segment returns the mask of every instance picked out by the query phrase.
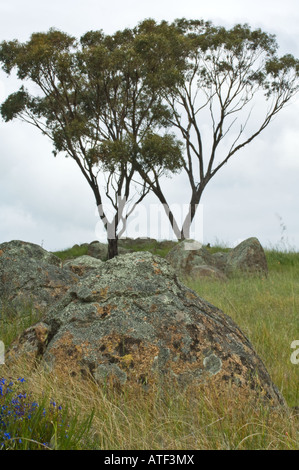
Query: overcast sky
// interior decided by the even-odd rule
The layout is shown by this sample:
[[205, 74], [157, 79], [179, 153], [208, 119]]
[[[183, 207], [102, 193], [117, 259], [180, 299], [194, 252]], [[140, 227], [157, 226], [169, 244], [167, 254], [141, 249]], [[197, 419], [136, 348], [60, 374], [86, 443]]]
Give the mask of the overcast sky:
[[[284, 246], [299, 250], [299, 95], [276, 118], [263, 134], [232, 159], [208, 185], [203, 198], [199, 215], [203, 215], [203, 227], [200, 222], [193, 237], [211, 244], [218, 242], [231, 246], [248, 237], [256, 236], [265, 247]], [[5, 123], [0, 121], [0, 242], [18, 239], [36, 243], [48, 250], [64, 249], [76, 243], [90, 242], [102, 237], [92, 193], [75, 163], [61, 156], [53, 157], [51, 143], [31, 126], [19, 122]], [[299, 58], [299, 0], [225, 0], [141, 0], [0, 0], [0, 41], [14, 39], [26, 42], [33, 32], [44, 31], [54, 27], [78, 37], [87, 31], [103, 29], [106, 34], [127, 27], [133, 27], [140, 21], [146, 18], [171, 21], [181, 17], [210, 20], [217, 24], [232, 26], [237, 22], [248, 23], [253, 27], [260, 27], [267, 32], [276, 34], [281, 54], [289, 52]], [[146, 224], [132, 224], [133, 231], [127, 235], [171, 237], [171, 232], [165, 219], [162, 234], [155, 229], [157, 222], [154, 217], [156, 200], [153, 196], [148, 201], [147, 223], [152, 232], [145, 230]], [[167, 181], [169, 188], [168, 193], [174, 203], [188, 201], [183, 180], [179, 178]], [[20, 85], [0, 71], [0, 103]], [[140, 208], [139, 217], [144, 216]]]

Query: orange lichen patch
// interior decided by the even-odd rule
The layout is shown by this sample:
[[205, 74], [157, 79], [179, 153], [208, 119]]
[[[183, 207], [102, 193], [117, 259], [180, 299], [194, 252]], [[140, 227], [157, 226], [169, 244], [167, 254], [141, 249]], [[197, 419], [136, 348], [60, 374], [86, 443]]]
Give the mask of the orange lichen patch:
[[95, 304], [97, 312], [97, 313], [100, 317], [104, 318], [107, 316], [109, 316], [114, 308], [114, 305], [109, 304], [104, 306], [97, 304]]
[[191, 362], [187, 362], [183, 359], [179, 359], [171, 364], [171, 370], [178, 376], [182, 375], [183, 374], [190, 374], [190, 376], [196, 371], [202, 368], [202, 366], [201, 361], [197, 361], [192, 363]]
[[151, 313], [157, 311], [158, 308], [156, 304], [152, 304], [149, 309], [150, 314]]
[[86, 267], [84, 266], [70, 266], [70, 268], [69, 268], [73, 273], [78, 275], [79, 277], [84, 275], [86, 271]]
[[[169, 344], [173, 344], [175, 343], [180, 344], [183, 336], [181, 332], [178, 332], [176, 325], [168, 325], [166, 333], [168, 337], [169, 335], [169, 342], [168, 347], [169, 345]], [[168, 341], [166, 342], [168, 343]]]
[[149, 377], [154, 362], [159, 353], [159, 348], [158, 346], [135, 339], [129, 336], [124, 336], [117, 334], [112, 334], [106, 336], [101, 339], [99, 348], [104, 362], [110, 362], [118, 365], [121, 369], [125, 370], [129, 380], [139, 380], [140, 376]]
[[4, 250], [0, 250], [0, 256], [2, 256], [4, 252], [2, 251]]
[[153, 262], [152, 264], [154, 269], [154, 273], [157, 274], [162, 274], [162, 272], [160, 268], [158, 268], [159, 264], [157, 262]]
[[[107, 299], [107, 295], [109, 287], [108, 286], [104, 288], [101, 288], [99, 294], [99, 299], [101, 300], [105, 300]], [[94, 291], [93, 294], [97, 294], [97, 291]]]
[[67, 372], [68, 374], [75, 375], [81, 371], [81, 367], [80, 362], [85, 355], [90, 351], [91, 347], [90, 343], [86, 342], [82, 342], [81, 344], [76, 344], [73, 340], [73, 336], [70, 332], [66, 332], [61, 338], [59, 338], [51, 348], [50, 352], [54, 359], [54, 368], [59, 370], [61, 372]]
[[134, 358], [133, 358], [132, 354], [126, 354], [126, 355], [121, 357], [120, 360], [121, 365], [126, 369], [130, 368], [130, 366], [132, 366], [134, 362]]
[[188, 291], [186, 293], [186, 298], [188, 299], [192, 299], [190, 300], [196, 299], [198, 298], [196, 294]]
[[34, 328], [37, 339], [40, 344], [45, 344], [46, 341], [48, 336], [49, 331], [49, 327], [45, 324], [41, 322], [37, 324], [36, 324]]
[[[163, 368], [169, 368], [176, 374], [180, 374], [187, 371], [191, 371], [197, 369], [199, 365], [201, 357], [199, 359], [197, 354], [187, 353], [182, 353], [183, 339], [183, 334], [179, 333], [173, 325], [169, 325], [167, 333], [171, 335], [167, 339], [167, 346], [169, 350], [170, 354], [168, 360], [164, 364]], [[191, 355], [196, 356], [197, 361], [191, 361]]]
[[134, 364], [134, 374], [131, 374], [136, 377], [140, 377], [142, 375], [150, 375], [154, 360], [158, 356], [159, 352], [159, 347], [153, 344], [149, 344], [141, 343], [138, 347], [136, 351], [132, 351], [132, 353]]

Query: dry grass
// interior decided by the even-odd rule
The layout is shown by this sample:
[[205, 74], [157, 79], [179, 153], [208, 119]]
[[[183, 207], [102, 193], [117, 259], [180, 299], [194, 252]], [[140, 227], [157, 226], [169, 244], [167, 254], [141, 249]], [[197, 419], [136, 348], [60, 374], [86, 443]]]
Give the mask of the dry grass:
[[81, 439], [80, 448], [85, 449], [120, 450], [201, 450], [258, 449], [275, 450], [279, 449], [294, 450], [298, 448], [299, 414], [281, 409], [272, 409], [261, 403], [252, 404], [242, 396], [230, 395], [229, 392], [220, 398], [211, 388], [191, 386], [184, 390], [172, 386], [158, 387], [146, 391], [136, 385], [129, 385], [117, 390], [107, 387], [100, 387], [90, 380], [78, 381], [71, 377], [67, 378], [47, 374], [41, 367], [32, 372], [23, 362], [5, 371], [12, 378], [26, 375], [27, 381], [26, 386], [38, 403], [46, 396], [55, 400], [57, 404], [68, 405], [68, 414], [82, 420], [94, 412], [91, 430]]

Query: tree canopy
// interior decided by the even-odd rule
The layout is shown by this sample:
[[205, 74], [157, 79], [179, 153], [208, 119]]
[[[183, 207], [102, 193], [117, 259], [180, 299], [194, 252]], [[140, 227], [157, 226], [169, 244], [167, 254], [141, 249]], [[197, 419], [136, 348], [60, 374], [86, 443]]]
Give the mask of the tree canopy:
[[[190, 190], [189, 211], [181, 228], [169, 209], [166, 212], [177, 238], [188, 237], [191, 224], [202, 195], [208, 183], [225, 164], [239, 151], [247, 145], [263, 131], [280, 111], [298, 91], [299, 83], [299, 61], [289, 54], [280, 57], [277, 55], [278, 47], [275, 36], [264, 32], [260, 29], [252, 30], [249, 25], [237, 25], [230, 29], [214, 26], [211, 22], [181, 19], [172, 23], [183, 40], [186, 60], [181, 79], [172, 86], [163, 90], [164, 99], [172, 112], [169, 123], [181, 136], [185, 144], [183, 168], [187, 176]], [[165, 207], [169, 207], [159, 179], [154, 178], [151, 188]]]
[[[65, 33], [52, 29], [46, 33], [34, 33], [28, 42], [22, 44], [17, 41], [3, 42], [0, 47], [0, 58], [4, 71], [9, 74], [16, 68], [18, 78], [23, 81], [28, 80], [38, 86], [29, 90], [22, 85], [20, 89], [9, 96], [1, 106], [1, 114], [5, 121], [17, 118], [34, 125], [53, 142], [55, 156], [61, 151], [75, 160], [94, 194], [101, 218], [107, 231], [111, 257], [117, 254], [117, 238], [125, 230], [125, 222], [135, 207], [145, 196], [149, 189], [147, 182], [141, 179], [136, 187], [133, 177], [137, 178], [136, 167], [140, 166], [147, 175], [151, 170], [160, 177], [166, 172], [177, 172], [182, 164], [182, 146], [173, 133], [169, 132], [169, 120], [172, 114], [158, 90], [161, 85], [170, 86], [178, 80], [178, 69], [161, 60], [161, 53], [165, 57], [169, 42], [164, 43], [164, 23], [159, 26], [152, 21], [146, 21], [132, 30], [126, 29], [108, 37], [101, 31], [86, 33], [79, 41]], [[103, 198], [104, 194], [114, 210], [114, 219], [109, 221], [104, 209]], [[147, 51], [147, 45], [153, 38], [160, 52]], [[135, 200], [129, 209], [125, 210], [134, 188]], [[106, 175], [105, 184], [99, 182], [99, 177]], [[171, 36], [171, 32], [167, 27], [167, 34]]]

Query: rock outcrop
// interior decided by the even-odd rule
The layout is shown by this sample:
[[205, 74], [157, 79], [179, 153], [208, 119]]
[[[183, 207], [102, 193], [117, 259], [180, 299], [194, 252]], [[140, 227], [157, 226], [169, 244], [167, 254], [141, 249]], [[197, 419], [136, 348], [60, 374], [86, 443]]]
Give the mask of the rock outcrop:
[[7, 363], [23, 356], [40, 361], [51, 371], [70, 374], [75, 377], [90, 376], [99, 383], [110, 381], [122, 384], [133, 382], [149, 386], [156, 380], [171, 378], [181, 384], [211, 382], [219, 392], [228, 387], [236, 393], [255, 394], [269, 398], [274, 405], [285, 402], [273, 383], [263, 363], [246, 337], [233, 321], [219, 309], [205, 301], [179, 281], [173, 269], [166, 260], [146, 252], [138, 252], [118, 257], [104, 263], [98, 261], [83, 272], [73, 268], [85, 265], [72, 262], [66, 270], [75, 275], [81, 275], [79, 282], [75, 282], [68, 290], [49, 310], [40, 322], [27, 329], [13, 344], [7, 354]]
[[61, 260], [38, 245], [17, 240], [0, 244], [0, 300], [9, 302], [15, 306], [22, 304], [30, 303], [35, 309], [42, 309], [47, 308], [65, 294], [69, 287], [77, 282], [79, 278], [77, 275], [68, 269], [62, 268]]
[[183, 277], [196, 277], [207, 276], [219, 279], [224, 280], [229, 276], [238, 272], [267, 275], [268, 269], [266, 257], [263, 249], [257, 238], [253, 237], [244, 241], [234, 248], [226, 252], [219, 252], [213, 253], [199, 243], [192, 240], [185, 240], [179, 243], [167, 254], [166, 258], [174, 268], [179, 275]]

